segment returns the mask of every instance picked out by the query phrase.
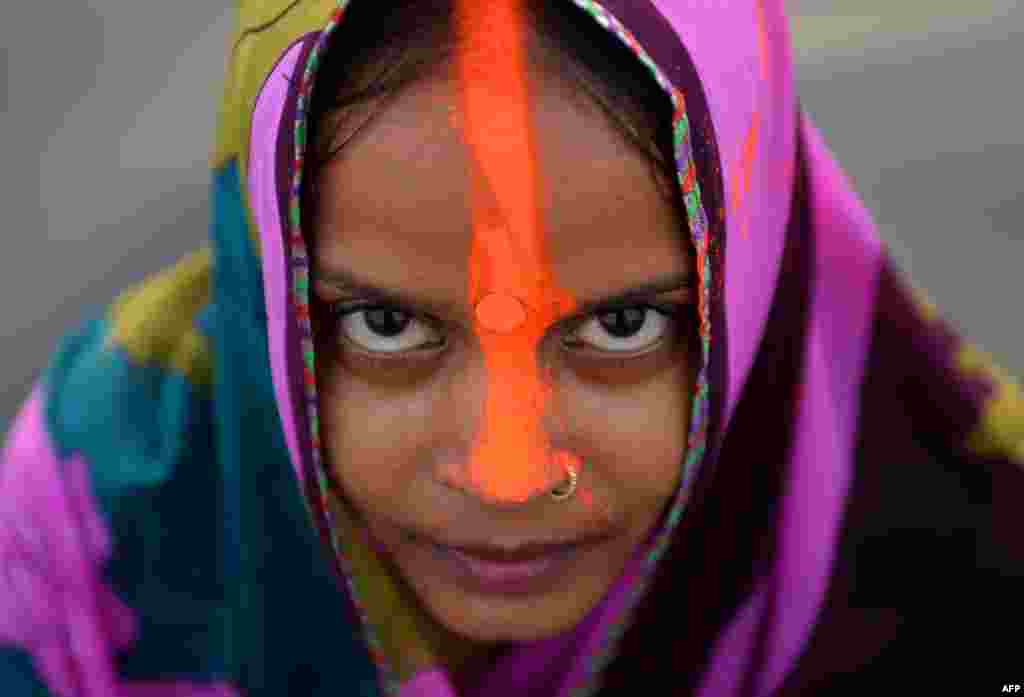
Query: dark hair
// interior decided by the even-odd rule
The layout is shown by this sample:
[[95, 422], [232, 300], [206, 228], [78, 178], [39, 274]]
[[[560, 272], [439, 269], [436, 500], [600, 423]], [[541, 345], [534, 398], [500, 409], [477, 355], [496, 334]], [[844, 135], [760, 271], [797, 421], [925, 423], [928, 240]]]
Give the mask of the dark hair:
[[[455, 0], [395, 0], [387, 2], [353, 1], [324, 55], [317, 76], [308, 113], [310, 151], [304, 175], [304, 210], [313, 210], [317, 173], [359, 130], [370, 122], [390, 97], [398, 93], [402, 87], [447, 65], [456, 44], [452, 18]], [[626, 139], [647, 155], [680, 216], [685, 220], [685, 211], [675, 185], [676, 170], [671, 126], [672, 102], [645, 67], [630, 50], [597, 24], [587, 13], [568, 0], [529, 0], [526, 4], [531, 43], [529, 58], [534, 64], [552, 67], [572, 86], [595, 102]]]

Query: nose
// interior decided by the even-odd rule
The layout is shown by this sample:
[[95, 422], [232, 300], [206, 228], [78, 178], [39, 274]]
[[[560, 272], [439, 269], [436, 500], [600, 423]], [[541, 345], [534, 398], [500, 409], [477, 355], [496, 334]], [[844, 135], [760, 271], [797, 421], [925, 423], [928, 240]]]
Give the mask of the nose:
[[[475, 425], [467, 458], [449, 467], [449, 480], [489, 503], [521, 504], [551, 490], [564, 480], [564, 473], [543, 422], [551, 387], [542, 381], [536, 359], [542, 337], [555, 320], [575, 303], [570, 295], [557, 286], [546, 250], [546, 235], [537, 195], [538, 183], [526, 61], [527, 20], [524, 5], [516, 0], [481, 2], [467, 0], [456, 4], [456, 18], [462, 36], [456, 58], [463, 135], [474, 167], [470, 195], [473, 235], [468, 262], [468, 295], [475, 308], [474, 330], [485, 358], [482, 416]], [[487, 76], [480, 77], [480, 62], [488, 64]]]
[[[539, 499], [554, 497], [553, 492], [565, 487], [570, 480], [578, 476], [581, 462], [579, 457], [566, 450], [554, 450], [550, 458], [540, 463], [528, 463], [488, 462], [474, 464], [470, 458], [454, 458], [443, 461], [440, 468], [441, 479], [447, 486], [455, 488], [489, 506], [498, 507], [521, 507]], [[502, 474], [501, 469], [508, 466], [517, 467], [520, 463], [524, 472], [518, 476], [523, 483], [508, 487], [508, 480], [515, 478]]]
[[[566, 470], [557, 468], [553, 463], [521, 463], [522, 474], [509, 476], [501, 471], [508, 464], [488, 463], [472, 465], [467, 461], [459, 462], [451, 461], [442, 465], [442, 479], [446, 485], [457, 489], [488, 506], [499, 507], [520, 507], [547, 496], [566, 482], [568, 476]], [[509, 480], [515, 478], [526, 480], [524, 484], [509, 485]]]
[[481, 336], [482, 350], [469, 365], [464, 365], [459, 380], [451, 385], [450, 399], [462, 447], [448, 451], [438, 464], [441, 481], [489, 505], [520, 505], [546, 495], [569, 479], [568, 468], [572, 466], [579, 472], [578, 459], [567, 450], [556, 446], [552, 427], [556, 421], [553, 417], [552, 383], [542, 377], [534, 341], [527, 336], [516, 342], [513, 335], [503, 335], [500, 345], [487, 345], [495, 339]]

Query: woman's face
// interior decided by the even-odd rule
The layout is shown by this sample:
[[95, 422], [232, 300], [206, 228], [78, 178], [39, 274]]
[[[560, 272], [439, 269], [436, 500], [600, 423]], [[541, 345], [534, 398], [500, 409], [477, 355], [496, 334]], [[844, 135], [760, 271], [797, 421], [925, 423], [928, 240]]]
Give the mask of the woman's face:
[[[468, 298], [471, 239], [469, 159], [459, 131], [454, 84], [439, 75], [408, 87], [321, 172], [315, 226], [314, 283], [320, 401], [326, 458], [352, 510], [431, 616], [454, 633], [481, 642], [535, 640], [573, 628], [601, 599], [660, 517], [678, 484], [688, 428], [696, 353], [692, 261], [683, 226], [645, 156], [631, 147], [596, 107], [588, 106], [557, 79], [539, 78], [531, 106], [540, 180], [540, 203], [550, 264], [558, 285], [581, 302], [606, 299], [671, 278], [670, 286], [631, 295], [626, 304], [604, 305], [553, 324], [532, 350], [550, 389], [542, 424], [550, 443], [583, 458], [577, 493], [562, 502], [542, 492], [526, 500], [504, 500], [480, 489], [466, 473], [491, 381]], [[540, 559], [515, 563], [516, 555]], [[557, 542], [558, 548], [527, 549]]]

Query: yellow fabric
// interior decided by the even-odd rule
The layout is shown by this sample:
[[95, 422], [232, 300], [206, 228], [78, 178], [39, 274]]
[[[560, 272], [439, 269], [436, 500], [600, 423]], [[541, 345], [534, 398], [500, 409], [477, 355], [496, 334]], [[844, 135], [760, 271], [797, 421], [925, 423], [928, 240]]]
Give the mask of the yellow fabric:
[[109, 318], [112, 329], [107, 341], [125, 350], [133, 361], [140, 365], [159, 364], [184, 375], [196, 386], [207, 387], [212, 383], [212, 362], [210, 342], [194, 326], [195, 316], [209, 303], [211, 291], [211, 256], [208, 248], [186, 256], [173, 266], [148, 279], [138, 286], [123, 293], [111, 306]]
[[242, 0], [238, 5], [235, 30], [230, 43], [229, 63], [222, 101], [213, 161], [214, 168], [222, 166], [233, 157], [238, 156], [242, 175], [247, 171], [250, 117], [259, 91], [276, 63], [296, 38], [308, 33], [322, 30], [338, 5], [337, 0]]
[[994, 391], [984, 405], [981, 421], [967, 440], [967, 446], [973, 453], [985, 457], [1005, 457], [1024, 468], [1024, 396], [1019, 385], [1002, 369], [996, 364], [991, 356], [974, 345], [967, 344], [961, 350], [958, 356], [959, 369], [966, 374], [982, 375], [994, 384]]
[[[247, 200], [247, 184], [251, 115], [260, 90], [276, 63], [297, 38], [309, 33], [322, 30], [338, 5], [338, 0], [241, 0], [237, 9], [236, 21], [230, 44], [224, 89], [221, 103], [212, 162], [215, 169], [237, 157], [243, 200]], [[260, 254], [260, 240], [251, 217], [251, 206], [245, 205], [254, 251]]]
[[[997, 364], [993, 357], [974, 344], [966, 343], [960, 349], [956, 358], [959, 370], [966, 376], [980, 376], [993, 384], [994, 390], [983, 406], [981, 419], [975, 429], [968, 437], [965, 445], [970, 452], [983, 457], [1006, 458], [1024, 468], [1024, 393], [1011, 376]], [[924, 321], [931, 323], [941, 320], [941, 315], [936, 305], [923, 289], [912, 285], [910, 289], [917, 310]]]
[[910, 284], [909, 287], [912, 299], [921, 318], [926, 322], [934, 322], [940, 319], [941, 315], [937, 306], [927, 292], [918, 286]]

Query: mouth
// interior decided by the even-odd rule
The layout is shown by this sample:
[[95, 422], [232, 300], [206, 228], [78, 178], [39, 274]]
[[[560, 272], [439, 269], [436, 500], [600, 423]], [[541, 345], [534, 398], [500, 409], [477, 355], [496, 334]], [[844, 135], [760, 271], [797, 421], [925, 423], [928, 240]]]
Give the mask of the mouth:
[[537, 594], [549, 590], [568, 575], [575, 563], [600, 540], [592, 537], [558, 541], [546, 541], [520, 542], [508, 545], [447, 543], [429, 540], [433, 558], [442, 574], [467, 591], [485, 595], [511, 596]]

